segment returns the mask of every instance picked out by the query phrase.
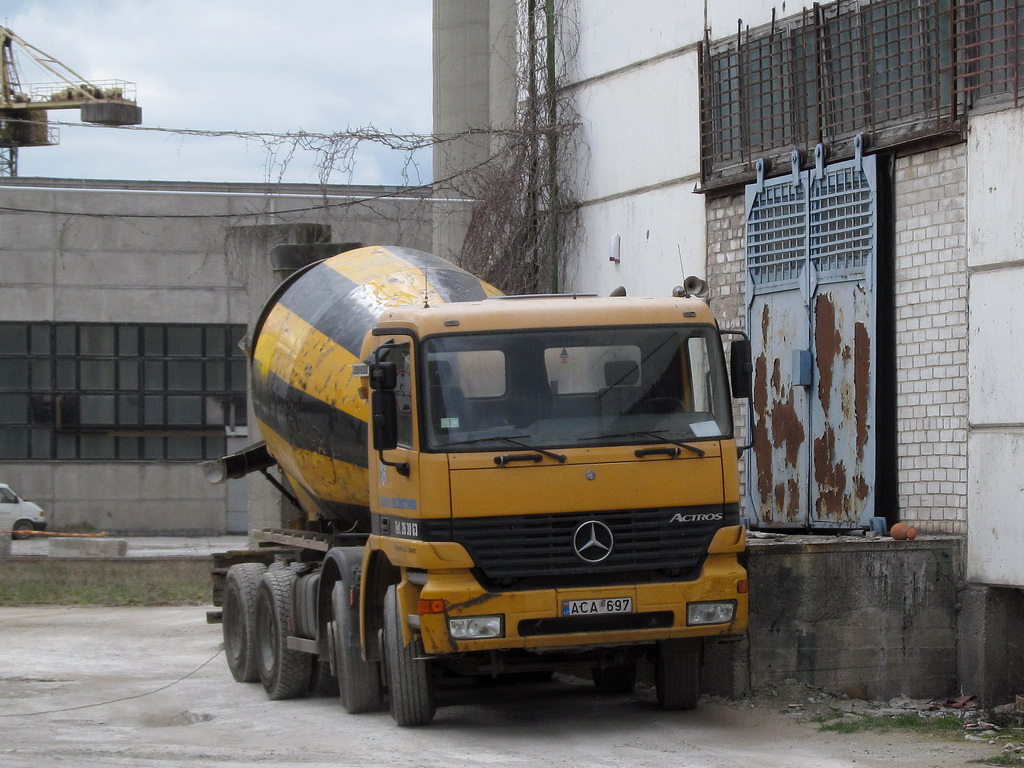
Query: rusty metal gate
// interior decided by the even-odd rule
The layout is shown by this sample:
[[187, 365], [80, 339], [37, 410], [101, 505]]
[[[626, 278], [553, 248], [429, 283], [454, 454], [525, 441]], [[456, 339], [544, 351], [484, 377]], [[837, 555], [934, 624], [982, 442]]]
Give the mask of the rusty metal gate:
[[747, 319], [754, 353], [753, 448], [747, 460], [747, 516], [752, 526], [766, 528], [867, 528], [874, 516], [876, 364], [875, 339], [876, 312], [877, 190], [874, 156], [863, 156], [859, 137], [855, 160], [824, 166], [822, 147], [817, 147], [815, 168], [802, 172], [795, 154], [791, 175], [765, 180], [763, 162], [759, 164], [757, 182], [746, 187], [746, 233]]

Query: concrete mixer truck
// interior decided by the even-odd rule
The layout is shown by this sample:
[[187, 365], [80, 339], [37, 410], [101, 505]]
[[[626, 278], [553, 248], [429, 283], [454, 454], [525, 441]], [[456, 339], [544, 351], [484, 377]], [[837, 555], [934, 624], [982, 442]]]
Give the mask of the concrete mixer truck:
[[[253, 532], [259, 547], [234, 554], [217, 590], [228, 666], [238, 681], [260, 681], [272, 700], [300, 696], [317, 687], [333, 688], [350, 714], [389, 707], [399, 726], [426, 725], [435, 715], [434, 685], [454, 676], [482, 678], [521, 673], [579, 672], [604, 692], [632, 691], [643, 659], [663, 709], [689, 709], [697, 704], [703, 642], [742, 634], [747, 621], [747, 575], [740, 562], [746, 536], [739, 513], [737, 454], [730, 397], [749, 397], [751, 352], [743, 333], [720, 331], [706, 303], [693, 295], [698, 279], [660, 299], [572, 295], [508, 297], [446, 261], [412, 249], [372, 247], [342, 253], [296, 272], [273, 295], [250, 333], [251, 398], [263, 442], [204, 466], [214, 482], [261, 470], [304, 512], [298, 528]], [[733, 333], [728, 367], [722, 335]]]

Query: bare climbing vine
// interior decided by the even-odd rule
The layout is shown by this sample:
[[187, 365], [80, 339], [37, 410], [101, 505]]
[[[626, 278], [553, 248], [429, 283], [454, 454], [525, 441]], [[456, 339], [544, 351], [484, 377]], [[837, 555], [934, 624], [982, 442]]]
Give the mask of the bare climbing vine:
[[474, 200], [472, 215], [460, 258], [460, 266], [511, 294], [558, 292], [564, 283], [566, 256], [576, 244], [579, 230], [577, 201], [572, 191], [578, 148], [578, 115], [566, 82], [576, 51], [578, 36], [573, 15], [574, 0], [527, 0], [520, 13], [517, 34], [519, 63], [516, 87], [518, 98], [514, 125], [493, 137], [491, 161], [459, 181], [463, 192]]

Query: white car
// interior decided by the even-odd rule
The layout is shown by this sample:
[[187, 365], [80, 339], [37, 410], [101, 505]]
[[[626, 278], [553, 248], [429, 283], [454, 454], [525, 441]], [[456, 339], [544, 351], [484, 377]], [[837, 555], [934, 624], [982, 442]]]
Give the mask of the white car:
[[[0, 483], [0, 531], [46, 531], [47, 523], [43, 510], [35, 503], [24, 500], [6, 484]], [[18, 539], [30, 537], [28, 533], [15, 534], [13, 538]]]

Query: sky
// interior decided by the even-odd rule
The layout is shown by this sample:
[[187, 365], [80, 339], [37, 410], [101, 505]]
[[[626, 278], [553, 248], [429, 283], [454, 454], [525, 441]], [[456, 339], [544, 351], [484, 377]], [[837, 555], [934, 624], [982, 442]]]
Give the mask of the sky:
[[[432, 122], [431, 0], [6, 0], [0, 8], [0, 24], [89, 80], [121, 80], [135, 83], [144, 128], [271, 133], [332, 133], [372, 127], [389, 134], [430, 134]], [[270, 155], [262, 138], [204, 137], [154, 130], [143, 131], [81, 125], [78, 110], [50, 110], [50, 123], [78, 123], [61, 126], [58, 146], [21, 148], [18, 157], [18, 175], [81, 179], [319, 183], [314, 152], [282, 148]], [[329, 183], [382, 184], [419, 184], [431, 181], [431, 150], [393, 151], [374, 143], [360, 144], [353, 164], [330, 173]], [[55, 81], [15, 46], [22, 86]]]

